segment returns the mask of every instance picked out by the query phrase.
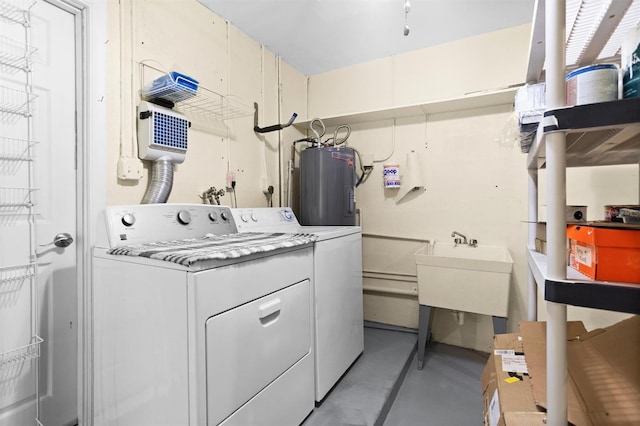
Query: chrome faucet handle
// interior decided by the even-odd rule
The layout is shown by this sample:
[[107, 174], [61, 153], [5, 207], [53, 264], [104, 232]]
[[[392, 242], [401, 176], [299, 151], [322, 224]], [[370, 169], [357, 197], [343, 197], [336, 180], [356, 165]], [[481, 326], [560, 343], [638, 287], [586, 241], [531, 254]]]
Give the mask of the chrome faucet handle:
[[472, 247], [477, 247], [478, 241], [475, 239], [470, 239], [468, 245]]
[[454, 242], [456, 246], [462, 244], [463, 244], [463, 242], [461, 238], [456, 238], [455, 237]]

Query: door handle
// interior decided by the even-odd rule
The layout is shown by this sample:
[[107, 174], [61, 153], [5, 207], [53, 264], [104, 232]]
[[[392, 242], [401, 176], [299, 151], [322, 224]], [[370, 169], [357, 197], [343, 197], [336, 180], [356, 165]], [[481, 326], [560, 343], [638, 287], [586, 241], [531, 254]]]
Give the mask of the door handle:
[[44, 247], [51, 245], [55, 245], [57, 247], [65, 248], [72, 244], [74, 240], [73, 240], [72, 236], [68, 233], [58, 233], [54, 238], [52, 242], [46, 244], [42, 244], [39, 246]]
[[264, 328], [265, 327], [269, 326], [277, 321], [280, 315], [281, 306], [281, 302], [280, 298], [276, 298], [263, 304], [258, 307], [258, 314], [260, 322]]
[[279, 312], [281, 308], [281, 302], [279, 298], [276, 298], [259, 306], [258, 309], [259, 319], [262, 320], [274, 314]]

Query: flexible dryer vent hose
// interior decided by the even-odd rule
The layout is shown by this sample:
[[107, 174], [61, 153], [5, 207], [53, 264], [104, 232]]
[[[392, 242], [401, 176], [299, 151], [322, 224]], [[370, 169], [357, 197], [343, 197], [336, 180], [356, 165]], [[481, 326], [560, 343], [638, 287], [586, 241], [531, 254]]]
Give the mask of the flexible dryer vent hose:
[[161, 157], [160, 159], [154, 160], [151, 167], [149, 183], [145, 194], [142, 201], [142, 204], [166, 203], [171, 192], [173, 180], [173, 172], [174, 164], [172, 160], [166, 157]]

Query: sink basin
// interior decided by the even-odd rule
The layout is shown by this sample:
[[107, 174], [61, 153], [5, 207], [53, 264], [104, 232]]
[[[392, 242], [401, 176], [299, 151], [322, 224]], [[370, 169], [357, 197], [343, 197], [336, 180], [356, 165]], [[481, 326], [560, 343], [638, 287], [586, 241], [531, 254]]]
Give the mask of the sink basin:
[[480, 245], [473, 247], [466, 245], [455, 245], [451, 243], [436, 242], [435, 244], [422, 247], [415, 255], [417, 264], [472, 270], [507, 273], [511, 272], [513, 261], [507, 249], [499, 246], [490, 246]]
[[418, 298], [420, 304], [430, 306], [507, 318], [511, 276], [513, 261], [508, 251], [505, 247], [481, 245], [474, 247], [443, 242], [437, 242], [432, 245], [426, 245], [415, 253], [418, 281]]

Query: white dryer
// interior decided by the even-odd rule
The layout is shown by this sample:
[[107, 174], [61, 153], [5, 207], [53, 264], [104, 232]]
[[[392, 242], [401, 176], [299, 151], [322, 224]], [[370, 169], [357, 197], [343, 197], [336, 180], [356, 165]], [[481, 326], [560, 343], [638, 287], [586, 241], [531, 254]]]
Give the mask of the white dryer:
[[93, 275], [93, 405], [95, 425], [167, 425], [298, 425], [314, 409], [312, 323], [312, 237], [297, 235], [258, 233], [238, 234], [230, 210], [224, 206], [158, 204], [108, 207], [105, 211], [106, 235], [95, 249]]
[[362, 273], [362, 235], [360, 226], [304, 226], [300, 225], [291, 209], [287, 207], [275, 208], [231, 209], [238, 232], [291, 232], [316, 235], [313, 256], [314, 271], [313, 276], [314, 307], [315, 401], [320, 402], [362, 352], [364, 347]]

